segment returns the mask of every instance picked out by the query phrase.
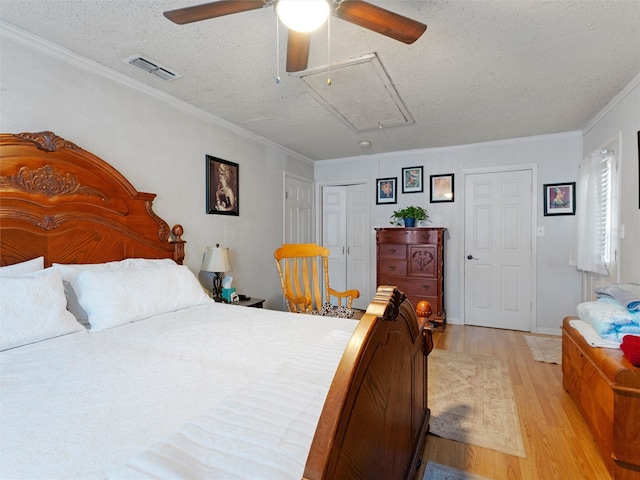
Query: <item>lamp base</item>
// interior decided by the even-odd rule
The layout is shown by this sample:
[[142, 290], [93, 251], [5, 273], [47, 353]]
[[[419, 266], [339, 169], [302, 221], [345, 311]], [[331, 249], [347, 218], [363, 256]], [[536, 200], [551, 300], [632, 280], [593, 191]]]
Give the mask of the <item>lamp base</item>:
[[212, 297], [215, 302], [225, 302], [221, 295], [222, 289], [222, 273], [215, 272], [212, 279], [213, 281]]

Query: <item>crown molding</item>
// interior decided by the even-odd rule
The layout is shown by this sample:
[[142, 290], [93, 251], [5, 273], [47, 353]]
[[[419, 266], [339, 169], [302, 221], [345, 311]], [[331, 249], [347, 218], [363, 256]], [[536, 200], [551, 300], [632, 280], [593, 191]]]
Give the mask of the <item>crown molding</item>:
[[587, 123], [582, 130], [583, 134], [585, 134], [592, 128], [605, 116], [609, 113], [633, 90], [640, 85], [640, 71], [610, 102]]
[[53, 58], [60, 60], [80, 69], [95, 74], [167, 104], [173, 108], [205, 122], [216, 125], [244, 137], [258, 142], [266, 146], [277, 149], [295, 158], [311, 165], [314, 163], [311, 159], [289, 149], [266, 138], [249, 131], [185, 102], [114, 70], [32, 34], [4, 22], [0, 21], [0, 37], [8, 39]]

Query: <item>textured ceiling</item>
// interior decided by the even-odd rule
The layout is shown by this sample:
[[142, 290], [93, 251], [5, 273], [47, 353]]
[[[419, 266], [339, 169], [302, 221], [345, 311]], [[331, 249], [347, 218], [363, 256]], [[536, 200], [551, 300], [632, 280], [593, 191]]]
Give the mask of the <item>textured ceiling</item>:
[[[441, 1], [370, 1], [377, 5], [428, 24], [428, 30], [414, 45], [406, 45], [338, 19], [331, 20], [329, 49], [326, 27], [313, 34], [309, 68], [348, 60], [375, 52], [414, 122], [407, 125], [357, 132], [323, 106], [298, 77], [285, 74], [286, 30], [280, 27], [279, 41], [272, 7], [181, 26], [173, 24], [162, 15], [163, 11], [206, 2], [190, 0], [0, 0], [0, 20], [94, 61], [202, 109], [313, 160], [318, 160], [381, 152], [456, 145], [580, 129], [640, 72], [640, 0], [597, 1], [467, 0]], [[121, 61], [136, 52], [184, 75], [167, 83]], [[366, 94], [353, 96], [352, 110], [374, 111]], [[336, 80], [328, 89], [354, 88]], [[371, 146], [363, 149], [358, 143], [369, 139]], [[359, 86], [361, 92], [367, 92], [367, 84]]]

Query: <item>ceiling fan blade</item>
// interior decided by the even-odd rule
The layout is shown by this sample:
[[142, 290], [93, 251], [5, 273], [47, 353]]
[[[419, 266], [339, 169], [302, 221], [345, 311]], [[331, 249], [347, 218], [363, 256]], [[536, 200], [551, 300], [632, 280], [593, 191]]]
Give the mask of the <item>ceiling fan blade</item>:
[[359, 0], [344, 0], [335, 11], [335, 15], [339, 18], [389, 37], [407, 44], [413, 43], [423, 34], [427, 27], [426, 25], [422, 23], [373, 5], [367, 2]]
[[310, 47], [310, 33], [302, 33], [289, 29], [288, 32], [287, 58], [286, 67], [286, 72], [295, 72], [305, 70], [308, 64], [308, 59]]
[[176, 24], [185, 24], [222, 16], [251, 10], [265, 7], [265, 0], [222, 0], [214, 2], [182, 8], [164, 12], [164, 16]]

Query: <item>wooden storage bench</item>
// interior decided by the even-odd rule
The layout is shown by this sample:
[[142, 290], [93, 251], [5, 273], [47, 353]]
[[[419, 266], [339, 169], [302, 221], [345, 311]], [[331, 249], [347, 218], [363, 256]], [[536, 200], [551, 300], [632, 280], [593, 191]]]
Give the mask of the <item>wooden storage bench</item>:
[[562, 366], [564, 387], [573, 399], [591, 431], [608, 469], [615, 480], [640, 480], [640, 368], [632, 366], [621, 350], [591, 347], [570, 323], [576, 317], [566, 317], [563, 322], [562, 335]]

